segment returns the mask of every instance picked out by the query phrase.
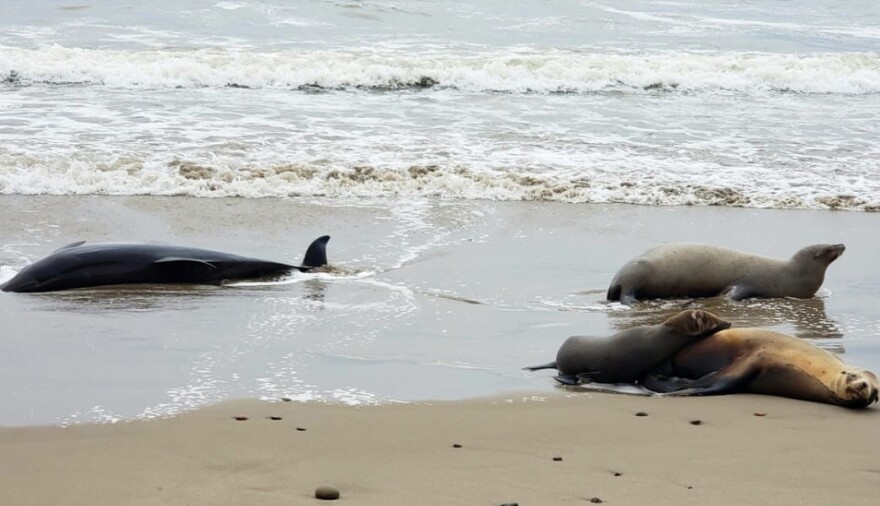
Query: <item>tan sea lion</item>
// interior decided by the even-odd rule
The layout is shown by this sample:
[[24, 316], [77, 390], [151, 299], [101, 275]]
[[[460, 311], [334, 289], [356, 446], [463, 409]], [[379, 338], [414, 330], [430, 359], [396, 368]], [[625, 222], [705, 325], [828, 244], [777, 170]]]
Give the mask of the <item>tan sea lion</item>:
[[686, 310], [657, 325], [635, 327], [617, 333], [609, 337], [577, 336], [569, 337], [558, 350], [556, 362], [524, 368], [531, 371], [555, 367], [560, 373], [555, 379], [564, 384], [576, 384], [582, 381], [593, 381], [603, 383], [635, 383], [669, 359], [677, 352], [693, 342], [730, 327], [730, 323], [705, 310]]
[[839, 405], [852, 408], [864, 408], [877, 401], [880, 384], [876, 375], [869, 371], [847, 365], [838, 356], [798, 338], [770, 330], [755, 328], [736, 328], [720, 331], [681, 350], [654, 374], [647, 375], [643, 384], [648, 389], [672, 395], [712, 395], [740, 392], [745, 392], [780, 396]]
[[713, 246], [697, 244], [669, 244], [655, 247], [624, 265], [616, 274], [608, 289], [607, 300], [630, 304], [637, 299], [689, 297], [710, 297], [724, 294], [734, 300], [756, 297], [772, 298], [777, 297], [810, 298], [821, 287], [827, 267], [846, 250], [843, 244], [819, 244], [805, 247], [788, 260], [778, 260]]

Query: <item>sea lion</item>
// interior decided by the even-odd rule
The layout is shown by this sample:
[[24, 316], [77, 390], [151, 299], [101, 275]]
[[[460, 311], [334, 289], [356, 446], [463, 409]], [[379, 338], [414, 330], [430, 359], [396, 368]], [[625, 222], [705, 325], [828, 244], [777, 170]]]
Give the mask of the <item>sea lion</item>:
[[796, 337], [760, 328], [735, 328], [718, 332], [679, 351], [655, 373], [647, 375], [643, 384], [648, 389], [670, 395], [712, 395], [740, 392], [745, 392], [780, 396], [839, 405], [852, 408], [864, 408], [878, 400], [878, 378], [873, 372], [846, 365], [838, 356]]
[[304, 272], [327, 264], [326, 246], [330, 236], [323, 236], [310, 243], [301, 265], [293, 265], [245, 257], [223, 252], [182, 246], [136, 243], [105, 243], [87, 244], [83, 241], [64, 246], [43, 259], [27, 266], [11, 279], [0, 287], [3, 292], [43, 292], [109, 285], [135, 284], [220, 284], [229, 280], [256, 278], [283, 274], [296, 270]]
[[725, 294], [734, 301], [752, 297], [774, 298], [781, 297], [810, 298], [821, 287], [827, 267], [844, 253], [844, 244], [819, 244], [805, 247], [788, 260], [778, 260], [713, 246], [698, 244], [668, 244], [652, 248], [624, 265], [613, 278], [607, 293], [607, 300], [629, 304], [639, 299], [690, 297], [709, 297]]
[[704, 310], [685, 310], [657, 325], [635, 327], [617, 333], [609, 337], [575, 336], [569, 337], [558, 350], [556, 362], [524, 368], [532, 371], [541, 369], [554, 368], [558, 370], [557, 381], [564, 384], [576, 384], [582, 381], [592, 381], [602, 383], [636, 383], [687, 345], [723, 329], [729, 328], [731, 324]]

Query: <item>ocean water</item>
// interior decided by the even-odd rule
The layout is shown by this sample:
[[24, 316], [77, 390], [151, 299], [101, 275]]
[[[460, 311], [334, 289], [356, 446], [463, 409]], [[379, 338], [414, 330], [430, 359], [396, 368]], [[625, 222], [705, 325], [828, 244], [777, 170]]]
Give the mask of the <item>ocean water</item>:
[[114, 288], [39, 295], [0, 294], [0, 425], [112, 420], [165, 415], [237, 395], [364, 403], [456, 398], [555, 388], [547, 375], [522, 372], [522, 366], [549, 361], [564, 338], [575, 333], [607, 334], [634, 324], [653, 323], [680, 309], [684, 301], [625, 307], [601, 301], [608, 282], [622, 262], [655, 244], [676, 240], [709, 242], [781, 258], [816, 242], [846, 242], [849, 250], [830, 270], [826, 286], [814, 301], [700, 302], [743, 325], [760, 324], [808, 338], [861, 366], [880, 369], [880, 279], [873, 263], [880, 252], [880, 128], [880, 4], [867, 1], [556, 1], [152, 0], [40, 1], [0, 0], [0, 282], [51, 251], [73, 241], [157, 241], [207, 247], [281, 261], [296, 261], [310, 240], [329, 232], [332, 272], [219, 288]]
[[703, 204], [774, 208], [880, 210], [876, 119], [880, 113], [880, 7], [874, 1], [748, 1], [542, 1], [510, 2], [316, 0], [54, 1], [3, 0], [0, 10], [0, 193], [229, 196], [437, 197], [450, 199], [543, 200], [577, 203]]

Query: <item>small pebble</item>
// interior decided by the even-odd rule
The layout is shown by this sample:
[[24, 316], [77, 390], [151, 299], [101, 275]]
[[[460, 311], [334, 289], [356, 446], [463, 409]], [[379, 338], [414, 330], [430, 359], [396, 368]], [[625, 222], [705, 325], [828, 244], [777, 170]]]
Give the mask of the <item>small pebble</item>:
[[248, 420], [248, 417], [244, 416], [235, 416], [234, 419], [238, 421], [244, 421]]
[[315, 491], [315, 496], [317, 499], [328, 500], [337, 500], [340, 496], [340, 492], [336, 488], [328, 486], [319, 486]]
[[702, 423], [702, 421], [698, 419], [694, 420], [691, 420], [690, 423], [692, 425], [701, 425]]
[[462, 445], [457, 443], [456, 443], [451, 446], [454, 448], [462, 448]]
[[306, 431], [306, 429], [301, 427], [297, 427], [296, 430], [299, 431]]
[[563, 459], [562, 457], [558, 456], [554, 457], [553, 456], [553, 461], [562, 461]]
[[687, 489], [690, 490], [694, 488], [692, 486], [688, 486]]
[[499, 506], [519, 506], [519, 504], [517, 503], [505, 503], [501, 505]]
[[755, 412], [753, 416], [762, 417], [766, 416], [766, 412]]
[[271, 420], [275, 421], [282, 420], [282, 417], [276, 416], [269, 416], [268, 418]]
[[648, 416], [648, 413], [646, 412], [638, 412], [634, 414], [636, 415], [634, 416], [640, 416], [640, 417], [644, 416]]
[[287, 397], [283, 397], [280, 399], [284, 402], [291, 402], [292, 400], [291, 398]]
[[597, 497], [592, 497], [589, 501], [592, 503], [602, 503], [605, 502], [601, 499]]
[[613, 472], [613, 476], [617, 477], [622, 476], [622, 473], [618, 472]]

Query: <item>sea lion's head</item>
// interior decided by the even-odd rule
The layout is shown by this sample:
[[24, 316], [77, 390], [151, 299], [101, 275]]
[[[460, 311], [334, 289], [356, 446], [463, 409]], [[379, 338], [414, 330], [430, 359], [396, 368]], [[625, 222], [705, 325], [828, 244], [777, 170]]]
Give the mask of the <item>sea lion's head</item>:
[[845, 244], [818, 244], [804, 247], [794, 255], [793, 260], [798, 263], [809, 264], [814, 264], [825, 268], [842, 255], [845, 250]]
[[841, 371], [837, 378], [834, 390], [836, 395], [841, 400], [841, 405], [852, 408], [864, 408], [878, 401], [878, 392], [880, 392], [880, 384], [876, 375], [870, 371], [853, 368], [852, 369]]
[[698, 338], [705, 337], [730, 327], [731, 323], [723, 319], [708, 311], [696, 309], [683, 311], [665, 321], [664, 324], [674, 329], [679, 334]]

